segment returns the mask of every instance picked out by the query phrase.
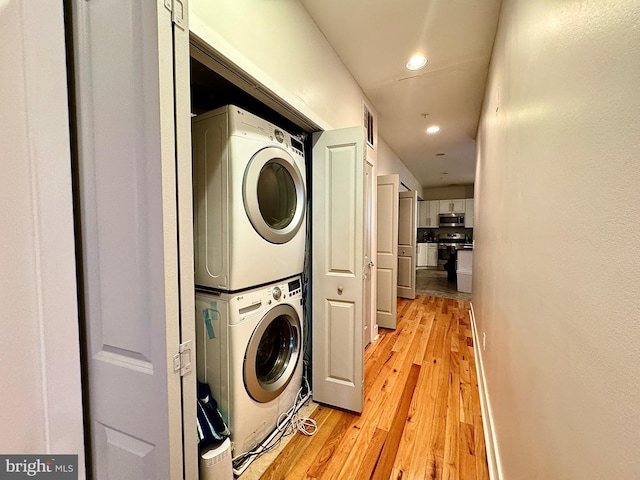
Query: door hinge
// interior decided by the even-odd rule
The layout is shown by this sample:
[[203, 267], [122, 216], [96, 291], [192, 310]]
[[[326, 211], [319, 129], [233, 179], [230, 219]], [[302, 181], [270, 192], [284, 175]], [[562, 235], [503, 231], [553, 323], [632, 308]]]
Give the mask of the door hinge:
[[172, 22], [177, 26], [183, 30], [185, 30], [186, 20], [185, 16], [188, 9], [187, 4], [187, 0], [164, 0], [164, 5], [166, 9], [172, 12]]
[[179, 349], [179, 353], [174, 354], [173, 360], [174, 372], [179, 372], [180, 376], [184, 376], [192, 371], [192, 349], [193, 339], [188, 341], [180, 344]]

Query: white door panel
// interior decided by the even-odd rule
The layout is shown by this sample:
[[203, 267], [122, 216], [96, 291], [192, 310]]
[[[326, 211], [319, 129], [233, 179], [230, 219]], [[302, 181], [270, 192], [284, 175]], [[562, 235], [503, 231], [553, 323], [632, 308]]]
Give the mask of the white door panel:
[[416, 236], [416, 221], [417, 191], [400, 192], [399, 197], [398, 232], [398, 284], [397, 295], [404, 298], [415, 299]]
[[413, 274], [412, 267], [412, 260], [410, 256], [398, 256], [398, 287], [401, 287], [409, 289], [412, 287], [412, 278]]
[[173, 29], [171, 14], [162, 1], [151, 2], [94, 0], [90, 2], [73, 1], [74, 68], [77, 129], [77, 165], [79, 218], [81, 245], [82, 292], [81, 299], [86, 332], [89, 421], [86, 427], [90, 431], [94, 478], [149, 479], [183, 477], [181, 378], [173, 369], [173, 355], [178, 352], [180, 340], [180, 313], [176, 187], [176, 142], [175, 129]]
[[312, 188], [314, 197], [312, 203], [312, 220], [313, 224], [312, 247], [313, 257], [312, 261], [313, 287], [312, 291], [313, 391], [315, 401], [361, 413], [363, 405], [363, 371], [364, 231], [365, 204], [364, 199], [365, 132], [362, 126], [314, 134]]
[[396, 299], [398, 281], [397, 277], [398, 218], [398, 205], [399, 175], [390, 175], [378, 176], [377, 181], [377, 279], [377, 322], [380, 327], [396, 329], [397, 304]]

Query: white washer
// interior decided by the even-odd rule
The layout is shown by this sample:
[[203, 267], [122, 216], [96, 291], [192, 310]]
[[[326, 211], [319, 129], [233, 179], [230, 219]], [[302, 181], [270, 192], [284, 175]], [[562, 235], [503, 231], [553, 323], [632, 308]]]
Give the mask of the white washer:
[[306, 226], [306, 189], [304, 151], [302, 142], [276, 126], [240, 108], [230, 105], [195, 117], [192, 121], [194, 216], [195, 284], [201, 287], [232, 292], [272, 282], [298, 274], [304, 270]]
[[301, 277], [297, 276], [287, 280], [234, 295], [226, 293], [196, 293], [196, 343], [198, 380], [208, 384], [231, 433], [234, 456], [250, 450], [266, 438], [275, 427], [279, 416], [293, 406], [302, 382], [303, 344], [303, 318]]

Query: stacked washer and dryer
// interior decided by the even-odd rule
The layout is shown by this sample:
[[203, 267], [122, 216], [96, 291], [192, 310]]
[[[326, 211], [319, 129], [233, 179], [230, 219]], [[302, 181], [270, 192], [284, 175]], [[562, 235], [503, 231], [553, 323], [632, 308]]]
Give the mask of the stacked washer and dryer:
[[234, 457], [251, 450], [264, 440], [276, 426], [279, 417], [293, 406], [302, 381], [303, 337], [302, 277], [306, 243], [306, 193], [304, 148], [300, 140], [263, 119], [230, 104], [192, 119], [196, 312], [197, 376], [199, 381], [207, 383], [230, 430]]

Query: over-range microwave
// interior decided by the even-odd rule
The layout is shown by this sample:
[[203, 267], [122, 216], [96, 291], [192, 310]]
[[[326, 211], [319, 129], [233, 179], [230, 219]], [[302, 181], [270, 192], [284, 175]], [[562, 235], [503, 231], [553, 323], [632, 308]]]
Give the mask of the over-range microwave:
[[450, 213], [446, 214], [439, 214], [439, 227], [456, 227], [465, 226], [465, 218], [464, 214], [456, 213]]

